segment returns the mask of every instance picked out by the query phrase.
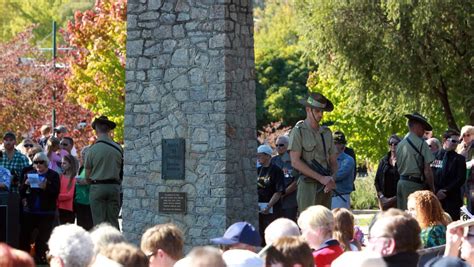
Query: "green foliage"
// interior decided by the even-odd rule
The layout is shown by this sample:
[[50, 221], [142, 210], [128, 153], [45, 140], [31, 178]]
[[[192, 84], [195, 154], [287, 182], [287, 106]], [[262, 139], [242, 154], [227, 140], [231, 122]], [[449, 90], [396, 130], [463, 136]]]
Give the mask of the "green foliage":
[[374, 180], [375, 177], [373, 173], [369, 173], [369, 176], [365, 177], [358, 177], [355, 182], [356, 190], [351, 193], [351, 209], [378, 209], [378, 204], [375, 191]]
[[[346, 91], [352, 102], [345, 115], [354, 114], [362, 114], [376, 129], [387, 128], [379, 138], [385, 139], [391, 131], [400, 129], [399, 125], [404, 121], [402, 114], [417, 110], [426, 115], [434, 126], [436, 135], [441, 134], [440, 130], [449, 127], [456, 128], [460, 125], [474, 122], [474, 100], [472, 63], [473, 53], [472, 44], [474, 43], [472, 25], [473, 1], [388, 1], [370, 2], [323, 0], [296, 0], [300, 29], [307, 52], [319, 63], [321, 75], [329, 78], [335, 87]], [[374, 129], [367, 129], [368, 133]]]
[[69, 96], [74, 99], [82, 106], [98, 115], [106, 115], [118, 125], [115, 131], [115, 138], [120, 142], [123, 138], [123, 126], [125, 107], [125, 61], [126, 27], [126, 1], [99, 0], [93, 10], [76, 13], [74, 22], [69, 22], [66, 32], [68, 44], [76, 49], [70, 59], [70, 74], [65, 81], [69, 90]]
[[316, 68], [314, 62], [307, 59], [302, 58], [302, 53], [296, 52], [286, 55], [282, 55], [275, 51], [270, 51], [263, 56], [260, 61], [256, 63], [257, 85], [256, 84], [257, 98], [257, 124], [259, 128], [273, 121], [282, 121], [283, 126], [293, 125], [305, 116], [304, 110], [300, 105], [296, 104], [300, 98], [307, 94], [306, 81], [310, 72]]
[[67, 20], [71, 19], [75, 10], [83, 10], [89, 8], [93, 5], [94, 0], [11, 0], [1, 0], [0, 3], [2, 7], [0, 14], [0, 42], [4, 42], [9, 40], [18, 33], [23, 31], [28, 27], [34, 24], [38, 25], [34, 29], [34, 34], [33, 43], [47, 47], [51, 47], [52, 20], [57, 22], [58, 27], [64, 26]]
[[260, 129], [271, 122], [277, 121], [281, 121], [283, 126], [293, 125], [304, 116], [304, 111], [299, 105], [295, 105], [300, 98], [307, 94], [306, 81], [310, 72], [316, 69], [316, 64], [309, 58], [305, 57], [298, 43], [299, 38], [296, 31], [296, 24], [295, 11], [292, 1], [269, 0], [265, 2], [264, 8], [255, 8], [255, 58], [257, 81], [256, 85], [257, 103], [257, 127]]

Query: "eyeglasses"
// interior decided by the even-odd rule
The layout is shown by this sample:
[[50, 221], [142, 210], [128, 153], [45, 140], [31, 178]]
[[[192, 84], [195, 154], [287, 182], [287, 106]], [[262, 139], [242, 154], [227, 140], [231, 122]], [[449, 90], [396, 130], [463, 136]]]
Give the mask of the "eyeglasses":
[[460, 143], [460, 141], [459, 140], [455, 140], [452, 138], [448, 138], [448, 139], [451, 143], [456, 144]]
[[152, 256], [156, 255], [156, 252], [150, 252], [145, 254], [148, 260], [150, 260]]
[[41, 160], [37, 160], [39, 161], [33, 161], [33, 163], [38, 165], [39, 164], [45, 164], [45, 161]]
[[276, 147], [284, 147], [286, 145], [284, 144], [276, 144]]
[[33, 146], [33, 144], [24, 144], [23, 146], [27, 148], [32, 148]]

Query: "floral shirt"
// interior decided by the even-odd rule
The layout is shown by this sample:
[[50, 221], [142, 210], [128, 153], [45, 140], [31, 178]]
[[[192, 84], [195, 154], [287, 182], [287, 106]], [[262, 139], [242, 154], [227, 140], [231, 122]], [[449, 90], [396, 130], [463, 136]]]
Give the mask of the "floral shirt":
[[446, 226], [444, 225], [433, 225], [435, 226], [430, 226], [422, 230], [420, 235], [422, 242], [424, 248], [428, 248], [443, 245], [446, 243]]

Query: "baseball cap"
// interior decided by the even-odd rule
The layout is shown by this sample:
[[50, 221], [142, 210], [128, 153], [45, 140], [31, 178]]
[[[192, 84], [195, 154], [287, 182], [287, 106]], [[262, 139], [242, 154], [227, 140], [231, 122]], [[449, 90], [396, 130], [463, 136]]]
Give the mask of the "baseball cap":
[[345, 144], [347, 143], [344, 133], [340, 131], [335, 131], [333, 135], [334, 143], [339, 144]]
[[15, 141], [16, 139], [16, 135], [12, 132], [8, 131], [10, 132], [6, 132], [3, 136], [3, 139], [10, 138], [14, 139]]
[[266, 145], [260, 145], [257, 149], [257, 153], [262, 153], [267, 154], [271, 156], [273, 151], [272, 150], [270, 146]]
[[261, 246], [261, 241], [260, 236], [254, 226], [247, 222], [238, 222], [231, 225], [226, 231], [222, 237], [216, 238], [211, 239], [211, 242], [218, 245], [231, 245], [239, 243], [242, 243], [254, 246]]

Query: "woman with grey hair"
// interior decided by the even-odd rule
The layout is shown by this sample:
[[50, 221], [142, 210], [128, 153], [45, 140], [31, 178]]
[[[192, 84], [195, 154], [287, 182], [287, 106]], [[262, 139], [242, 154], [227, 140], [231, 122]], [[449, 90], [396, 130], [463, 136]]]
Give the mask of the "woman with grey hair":
[[397, 203], [396, 194], [397, 196], [397, 184], [400, 177], [396, 164], [396, 149], [398, 144], [402, 139], [395, 134], [394, 134], [389, 137], [388, 142], [389, 148], [389, 152], [380, 160], [374, 181], [374, 185], [376, 189], [377, 195], [379, 202], [379, 206], [381, 210], [386, 210], [393, 207], [396, 207]]
[[82, 228], [73, 224], [67, 224], [55, 227], [48, 242], [49, 249], [50, 263], [50, 267], [84, 267], [89, 266], [94, 256], [92, 239], [89, 233]]
[[30, 245], [32, 238], [32, 233], [38, 230], [38, 234], [34, 240], [36, 251], [35, 260], [37, 264], [46, 264], [46, 253], [47, 247], [46, 243], [50, 236], [53, 226], [53, 222], [55, 217], [56, 205], [59, 193], [59, 189], [60, 181], [58, 173], [48, 168], [49, 161], [48, 157], [44, 152], [39, 152], [33, 158], [33, 170], [27, 173], [24, 181], [20, 188], [20, 192], [21, 202], [23, 206], [23, 211], [21, 222], [20, 249], [29, 252], [31, 248]]

